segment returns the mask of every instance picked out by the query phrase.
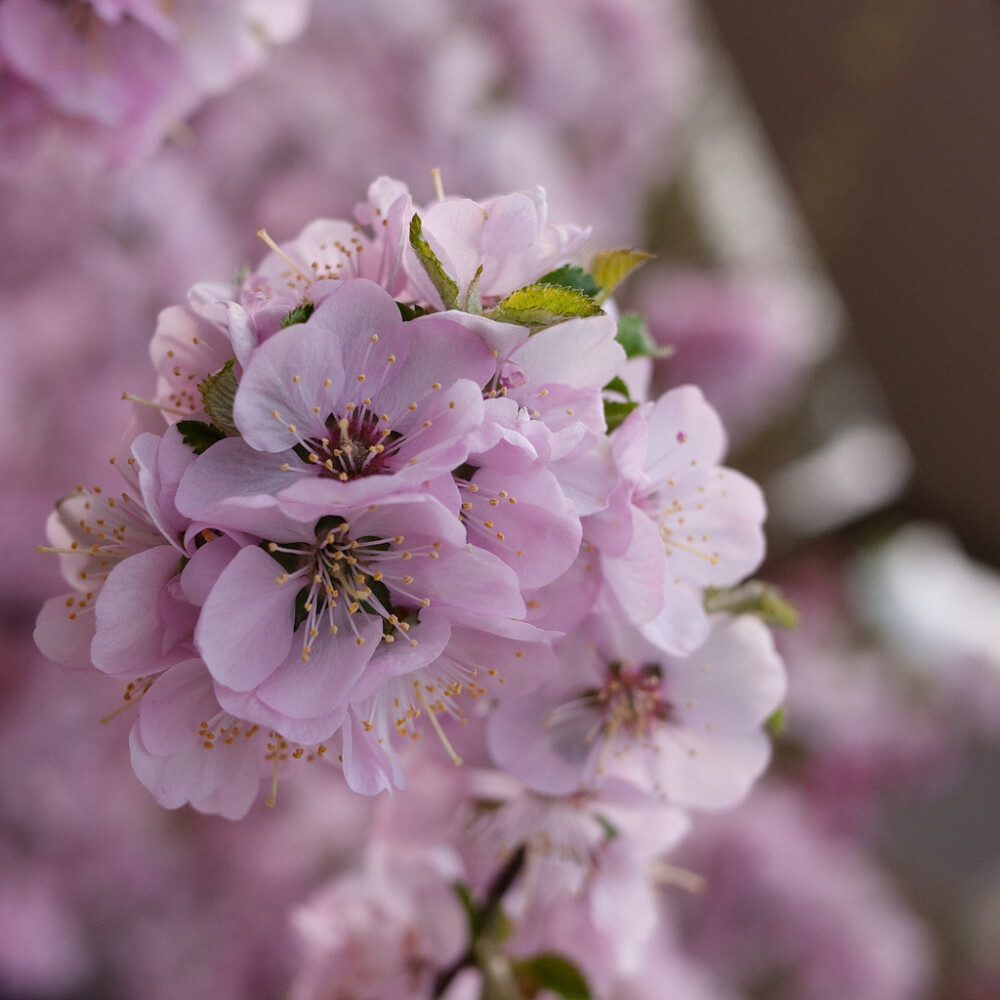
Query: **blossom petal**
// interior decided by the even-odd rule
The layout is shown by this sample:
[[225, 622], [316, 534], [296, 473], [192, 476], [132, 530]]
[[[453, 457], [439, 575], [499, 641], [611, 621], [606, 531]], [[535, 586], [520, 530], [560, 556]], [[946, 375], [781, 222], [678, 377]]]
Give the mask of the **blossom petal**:
[[297, 587], [294, 581], [277, 582], [284, 574], [282, 567], [263, 550], [255, 546], [243, 548], [223, 571], [204, 604], [195, 632], [195, 642], [213, 676], [221, 683], [238, 691], [250, 690], [267, 678], [287, 655], [292, 642], [292, 626]]

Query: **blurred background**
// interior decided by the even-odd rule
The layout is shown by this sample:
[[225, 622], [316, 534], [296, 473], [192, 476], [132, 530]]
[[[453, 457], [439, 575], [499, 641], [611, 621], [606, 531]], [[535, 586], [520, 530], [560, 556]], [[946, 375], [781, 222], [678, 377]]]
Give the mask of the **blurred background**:
[[[297, 961], [287, 913], [356, 854], [370, 809], [329, 781], [289, 781], [279, 810], [256, 807], [242, 824], [158, 807], [130, 773], [125, 718], [97, 726], [121, 696], [112, 682], [46, 665], [30, 641], [38, 606], [62, 588], [56, 559], [36, 554], [53, 501], [78, 484], [113, 483], [107, 463], [129, 418], [122, 390], [148, 395], [154, 381], [146, 350], [158, 313], [199, 280], [225, 280], [262, 254], [258, 228], [284, 241], [317, 215], [347, 216], [379, 173], [406, 179], [418, 203], [433, 199], [432, 166], [441, 169], [447, 191], [474, 197], [543, 184], [554, 220], [594, 224], [593, 248], [634, 245], [657, 253], [620, 296], [675, 353], [654, 372], [658, 389], [694, 380], [720, 412], [732, 436], [729, 463], [759, 479], [770, 501], [770, 558], [761, 573], [800, 608], [801, 627], [780, 636], [792, 687], [770, 777], [741, 810], [699, 821], [674, 863], [705, 878], [703, 891], [664, 890], [681, 947], [720, 1000], [995, 1000], [1000, 992], [1000, 584], [998, 376], [1000, 372], [1000, 198], [1000, 6], [988, 0], [839, 0], [826, 4], [659, 0], [296, 0], [254, 3], [170, 4], [182, 41], [121, 3], [0, 0], [0, 338], [4, 530], [0, 694], [0, 999], [282, 997]], [[125, 56], [150, 46], [143, 73]]]

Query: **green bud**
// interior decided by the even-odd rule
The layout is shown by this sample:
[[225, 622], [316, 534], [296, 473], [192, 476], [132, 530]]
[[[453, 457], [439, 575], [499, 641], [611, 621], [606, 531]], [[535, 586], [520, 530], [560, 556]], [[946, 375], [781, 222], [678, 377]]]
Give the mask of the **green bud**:
[[198, 384], [205, 410], [214, 425], [226, 436], [238, 436], [239, 432], [233, 420], [233, 406], [238, 383], [234, 370], [235, 358], [231, 358], [221, 369], [209, 376]]

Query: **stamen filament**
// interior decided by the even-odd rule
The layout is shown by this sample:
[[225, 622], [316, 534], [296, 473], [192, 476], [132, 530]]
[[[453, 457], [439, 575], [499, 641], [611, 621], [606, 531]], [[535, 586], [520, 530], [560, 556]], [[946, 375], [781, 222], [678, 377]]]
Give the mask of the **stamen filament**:
[[307, 282], [311, 281], [294, 262], [269, 235], [264, 227], [256, 232], [258, 237], [262, 239], [266, 245], [290, 266], [302, 280]]
[[125, 391], [122, 394], [121, 399], [143, 405], [169, 413], [184, 417], [190, 416], [190, 413], [149, 400]]
[[442, 181], [440, 168], [434, 167], [431, 172], [434, 183], [436, 195], [439, 202], [445, 201], [445, 195]]
[[461, 766], [463, 762], [462, 758], [458, 755], [450, 743], [439, 722], [434, 711], [428, 705], [418, 687], [416, 690], [416, 700], [425, 707], [430, 720], [430, 722], [447, 753], [455, 766]]

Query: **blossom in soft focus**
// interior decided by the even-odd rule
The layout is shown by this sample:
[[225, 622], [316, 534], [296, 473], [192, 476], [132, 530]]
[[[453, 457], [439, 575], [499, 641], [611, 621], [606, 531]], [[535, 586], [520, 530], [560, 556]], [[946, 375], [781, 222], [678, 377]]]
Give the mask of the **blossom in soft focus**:
[[206, 97], [225, 89], [263, 63], [267, 45], [290, 40], [304, 28], [309, 0], [214, 0], [205, 4], [183, 0], [167, 5], [145, 0], [73, 0], [64, 4], [46, 0], [6, 0], [0, 12], [0, 60], [10, 81], [1, 92], [5, 121], [12, 122], [11, 140], [24, 144], [48, 128], [62, 128], [80, 142], [101, 148], [113, 163], [127, 163], [151, 154], [171, 130], [177, 130]]
[[747, 993], [764, 984], [776, 995], [788, 995], [805, 1000], [830, 1000], [851, 995], [879, 1000], [915, 1000], [926, 995], [932, 956], [925, 928], [904, 906], [885, 874], [853, 844], [818, 830], [793, 793], [778, 789], [761, 792], [734, 818], [714, 816], [678, 855], [678, 863], [695, 867], [706, 877], [704, 891], [683, 901], [682, 936], [690, 953], [713, 969], [721, 983]]
[[467, 916], [451, 885], [462, 876], [459, 859], [447, 850], [417, 852], [389, 851], [377, 845], [370, 850], [363, 867], [340, 876], [316, 892], [290, 915], [303, 959], [288, 994], [294, 1000], [314, 1000], [334, 996], [362, 996], [371, 1000], [396, 1000], [401, 997], [431, 997], [436, 975], [459, 957], [468, 945]]
[[664, 264], [651, 266], [641, 278], [635, 300], [656, 340], [674, 351], [656, 375], [660, 387], [696, 384], [719, 414], [734, 440], [743, 444], [772, 420], [803, 391], [808, 371], [820, 359], [826, 340], [800, 294], [779, 280], [736, 272], [694, 271]]

